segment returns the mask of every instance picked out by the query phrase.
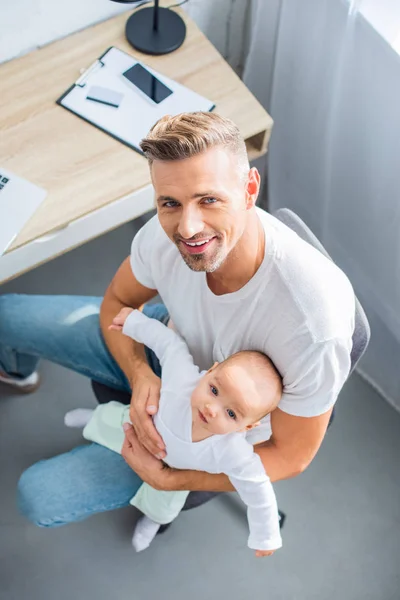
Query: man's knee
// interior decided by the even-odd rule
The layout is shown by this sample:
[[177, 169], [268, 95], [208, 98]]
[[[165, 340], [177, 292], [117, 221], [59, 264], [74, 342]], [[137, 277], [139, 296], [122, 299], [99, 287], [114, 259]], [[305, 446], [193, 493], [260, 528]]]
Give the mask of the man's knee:
[[55, 527], [74, 522], [81, 521], [94, 514], [127, 506], [141, 484], [141, 481], [125, 462], [120, 455], [97, 444], [85, 444], [63, 454], [37, 463], [27, 469], [21, 476], [18, 486], [18, 503], [21, 513], [34, 524], [41, 527]]
[[19, 295], [17, 294], [0, 294], [0, 338], [1, 340], [3, 329], [5, 334], [6, 328], [10, 326], [14, 322], [15, 318], [15, 308], [16, 300]]
[[52, 502], [52, 495], [45, 484], [41, 470], [41, 465], [46, 461], [42, 461], [33, 465], [23, 472], [18, 483], [17, 490], [17, 501], [19, 510], [21, 514], [34, 524], [40, 527], [55, 527], [63, 525], [67, 522], [55, 513], [55, 507]]
[[15, 348], [19, 345], [24, 342], [30, 331], [35, 325], [38, 304], [36, 300], [39, 296], [23, 294], [0, 294], [0, 343], [11, 348]]
[[7, 293], [5, 294], [0, 294], [0, 308], [8, 309], [6, 308], [11, 307], [12, 307], [14, 301], [19, 295], [20, 294], [12, 293]]

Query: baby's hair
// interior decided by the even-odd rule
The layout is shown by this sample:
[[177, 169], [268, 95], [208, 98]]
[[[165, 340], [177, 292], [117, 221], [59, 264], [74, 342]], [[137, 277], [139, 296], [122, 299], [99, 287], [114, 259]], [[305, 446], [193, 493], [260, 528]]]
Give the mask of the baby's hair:
[[279, 372], [270, 358], [261, 352], [250, 350], [244, 350], [236, 353], [227, 358], [224, 362], [227, 363], [240, 362], [245, 359], [249, 374], [254, 381], [259, 389], [270, 392], [273, 399], [269, 402], [268, 409], [260, 418], [273, 411], [278, 405], [282, 397], [283, 387], [282, 378]]

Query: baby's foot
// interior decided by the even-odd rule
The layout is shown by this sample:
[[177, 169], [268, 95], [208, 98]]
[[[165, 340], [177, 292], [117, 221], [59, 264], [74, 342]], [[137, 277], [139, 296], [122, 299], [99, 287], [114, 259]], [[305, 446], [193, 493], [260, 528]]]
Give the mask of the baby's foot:
[[87, 409], [80, 408], [67, 412], [64, 417], [64, 423], [67, 427], [76, 428], [83, 428], [87, 425], [91, 418], [94, 411], [93, 409]]
[[148, 547], [156, 535], [161, 525], [152, 520], [146, 516], [144, 516], [138, 520], [135, 528], [132, 540], [132, 544], [136, 552], [140, 552]]

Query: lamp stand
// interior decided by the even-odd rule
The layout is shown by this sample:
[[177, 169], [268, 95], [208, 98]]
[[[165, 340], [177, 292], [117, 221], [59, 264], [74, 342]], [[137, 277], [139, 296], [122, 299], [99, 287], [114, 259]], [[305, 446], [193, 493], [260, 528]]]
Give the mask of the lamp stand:
[[175, 50], [181, 46], [186, 36], [186, 26], [182, 18], [176, 13], [168, 8], [159, 8], [159, 0], [155, 0], [154, 7], [141, 9], [131, 15], [126, 24], [125, 34], [127, 39], [132, 46], [141, 52], [152, 55], [159, 55], [169, 53]]

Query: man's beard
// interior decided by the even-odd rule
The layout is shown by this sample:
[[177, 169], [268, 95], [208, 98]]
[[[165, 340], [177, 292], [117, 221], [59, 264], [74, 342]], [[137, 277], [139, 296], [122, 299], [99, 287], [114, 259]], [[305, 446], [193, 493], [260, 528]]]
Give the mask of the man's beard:
[[[201, 272], [212, 273], [219, 269], [226, 257], [224, 255], [221, 248], [217, 248], [215, 253], [207, 259], [203, 254], [189, 254], [180, 248], [182, 243], [178, 238], [174, 239], [174, 240], [185, 263], [190, 269], [196, 272]], [[218, 238], [216, 241], [218, 245]]]
[[192, 270], [196, 272], [201, 272], [212, 273], [219, 269], [225, 259], [224, 256], [217, 255], [208, 259], [200, 255], [188, 255], [181, 252], [181, 256], [188, 267]]

